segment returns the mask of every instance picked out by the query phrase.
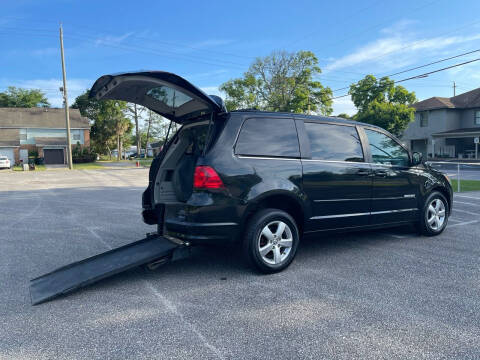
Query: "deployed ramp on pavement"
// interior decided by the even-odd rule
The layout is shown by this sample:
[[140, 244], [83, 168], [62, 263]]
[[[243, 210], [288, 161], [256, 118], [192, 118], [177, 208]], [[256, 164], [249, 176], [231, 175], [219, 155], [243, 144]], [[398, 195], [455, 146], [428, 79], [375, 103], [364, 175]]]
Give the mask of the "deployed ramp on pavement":
[[157, 235], [150, 235], [143, 239], [80, 261], [65, 266], [30, 281], [30, 291], [31, 301], [33, 305], [39, 304], [80, 288], [94, 283], [100, 280], [138, 266], [152, 262], [163, 258], [168, 259], [173, 257], [174, 250], [182, 246]]

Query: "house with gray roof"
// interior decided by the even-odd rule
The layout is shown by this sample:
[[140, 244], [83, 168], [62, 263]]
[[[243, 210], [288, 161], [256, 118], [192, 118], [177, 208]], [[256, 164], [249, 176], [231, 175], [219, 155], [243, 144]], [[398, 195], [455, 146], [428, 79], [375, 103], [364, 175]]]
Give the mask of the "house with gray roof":
[[415, 120], [409, 124], [402, 137], [403, 142], [414, 151], [421, 152], [425, 158], [452, 158], [471, 159], [476, 157], [474, 139], [480, 137], [480, 88], [449, 98], [441, 97], [433, 97], [413, 104], [415, 111]]
[[[0, 155], [6, 155], [12, 163], [27, 162], [29, 151], [36, 151], [39, 157], [44, 158], [45, 164], [62, 164], [66, 163], [66, 151], [67, 144], [65, 118], [65, 112], [63, 108], [0, 108]], [[71, 139], [72, 147], [78, 143], [83, 146], [90, 146], [90, 124], [89, 120], [81, 115], [78, 109], [70, 109]]]

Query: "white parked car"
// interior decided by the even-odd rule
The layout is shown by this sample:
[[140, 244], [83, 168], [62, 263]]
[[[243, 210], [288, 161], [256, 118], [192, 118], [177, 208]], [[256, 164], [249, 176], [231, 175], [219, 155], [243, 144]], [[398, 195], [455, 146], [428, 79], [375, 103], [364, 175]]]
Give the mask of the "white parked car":
[[11, 168], [11, 163], [7, 156], [0, 156], [0, 168]]

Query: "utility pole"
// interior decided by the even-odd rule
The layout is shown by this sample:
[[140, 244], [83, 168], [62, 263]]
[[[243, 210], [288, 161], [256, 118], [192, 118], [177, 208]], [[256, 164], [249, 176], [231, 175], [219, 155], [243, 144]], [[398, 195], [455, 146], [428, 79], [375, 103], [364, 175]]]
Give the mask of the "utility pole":
[[456, 95], [456, 84], [454, 80], [453, 82], [453, 93], [455, 97]]
[[70, 129], [69, 108], [68, 103], [67, 86], [66, 79], [65, 60], [64, 56], [63, 37], [63, 31], [62, 24], [60, 24], [60, 37], [61, 59], [62, 64], [63, 84], [63, 89], [62, 87], [65, 110], [66, 127], [67, 145], [67, 157], [68, 167], [71, 171], [73, 168], [72, 160], [71, 139]]

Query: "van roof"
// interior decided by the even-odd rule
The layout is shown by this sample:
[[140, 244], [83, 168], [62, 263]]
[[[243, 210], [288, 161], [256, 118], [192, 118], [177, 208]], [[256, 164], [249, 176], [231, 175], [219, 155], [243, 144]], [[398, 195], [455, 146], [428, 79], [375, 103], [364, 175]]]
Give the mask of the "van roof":
[[339, 117], [331, 116], [311, 115], [294, 113], [282, 112], [275, 112], [265, 111], [250, 109], [240, 110], [235, 110], [230, 112], [233, 113], [249, 115], [255, 114], [262, 115], [270, 115], [278, 117], [289, 117], [305, 119], [323, 121], [327, 121], [335, 123], [355, 125], [366, 126], [374, 128], [383, 129], [375, 125], [349, 120]]

